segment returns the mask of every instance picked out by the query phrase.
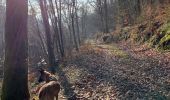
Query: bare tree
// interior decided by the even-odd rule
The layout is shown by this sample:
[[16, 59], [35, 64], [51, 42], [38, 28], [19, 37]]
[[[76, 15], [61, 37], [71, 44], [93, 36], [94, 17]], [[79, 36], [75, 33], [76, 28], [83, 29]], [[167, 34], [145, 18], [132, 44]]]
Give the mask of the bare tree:
[[55, 64], [56, 66], [55, 62], [55, 58], [53, 45], [51, 37], [51, 32], [50, 28], [49, 19], [47, 11], [47, 1], [45, 0], [39, 0], [40, 10], [41, 8], [41, 13], [43, 20], [45, 28], [46, 37], [47, 41], [47, 45], [48, 57], [49, 61], [50, 71], [53, 73], [55, 73]]
[[80, 33], [79, 26], [79, 22], [78, 9], [78, 1], [76, 0], [75, 3], [76, 3], [75, 6], [75, 17], [76, 23], [77, 35], [79, 46], [81, 44]]
[[[58, 15], [59, 21], [59, 30], [60, 34], [59, 37], [60, 35], [61, 45], [61, 54], [63, 58], [64, 56], [64, 49], [63, 36], [62, 23], [62, 12], [61, 14], [62, 10], [62, 4], [61, 0], [59, 0], [59, 10], [58, 14], [60, 15]], [[56, 5], [57, 5], [57, 4], [56, 3]]]
[[70, 17], [71, 15], [71, 20], [72, 30], [74, 42], [76, 50], [77, 51], [79, 51], [78, 42], [76, 37], [75, 26], [75, 14], [76, 10], [75, 12], [76, 8], [75, 10], [76, 5], [74, 4], [76, 4], [75, 0], [72, 0], [71, 3], [71, 8], [70, 12], [71, 10], [70, 15], [71, 13]]
[[82, 4], [81, 9], [80, 7], [81, 19], [81, 31], [83, 38], [82, 40], [87, 37], [86, 34], [86, 26], [87, 22], [86, 24], [87, 16], [87, 6], [86, 5], [88, 4]]
[[37, 34], [40, 40], [40, 45], [42, 50], [44, 54], [42, 54], [46, 56], [44, 57], [48, 57], [48, 52], [47, 54], [45, 42], [41, 34], [42, 34], [41, 29], [40, 31], [39, 21], [36, 16], [37, 16], [37, 12], [36, 12], [34, 7], [33, 7], [31, 2], [29, 1], [30, 6], [31, 8], [31, 12], [34, 19], [33, 18], [34, 22], [32, 23], [36, 34]]
[[107, 0], [104, 0], [104, 11], [105, 13], [104, 14], [105, 18], [104, 16], [105, 24], [105, 33], [109, 33], [108, 20], [108, 9]]

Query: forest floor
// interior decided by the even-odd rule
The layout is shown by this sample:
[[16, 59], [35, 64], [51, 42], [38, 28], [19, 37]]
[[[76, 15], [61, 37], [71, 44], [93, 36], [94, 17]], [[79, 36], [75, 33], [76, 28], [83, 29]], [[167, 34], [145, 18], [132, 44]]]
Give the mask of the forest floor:
[[[170, 61], [170, 53], [168, 52], [161, 53], [151, 48], [146, 45], [139, 45], [124, 41], [119, 43], [105, 44], [98, 44], [92, 41], [86, 44], [80, 48], [80, 52], [77, 54], [76, 52], [71, 59], [67, 61], [65, 65], [60, 67], [60, 79], [61, 84], [67, 93], [65, 93], [65, 97], [63, 95], [64, 92], [61, 92], [62, 96], [59, 96], [61, 100], [69, 95], [69, 93], [75, 93], [74, 97], [78, 100], [166, 100], [170, 99]], [[61, 82], [66, 80], [68, 82]]]

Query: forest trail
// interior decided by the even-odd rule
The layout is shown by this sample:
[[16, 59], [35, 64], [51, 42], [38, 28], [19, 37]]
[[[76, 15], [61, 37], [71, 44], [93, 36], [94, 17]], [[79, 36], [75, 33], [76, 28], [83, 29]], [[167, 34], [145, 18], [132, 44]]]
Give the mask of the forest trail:
[[[165, 62], [151, 57], [146, 57], [144, 51], [148, 50], [141, 50], [142, 53], [133, 53], [137, 52], [128, 47], [128, 45], [119, 44], [98, 44], [92, 41], [81, 47], [79, 53], [74, 55], [72, 59], [67, 62], [66, 66], [61, 67], [66, 76], [68, 80], [72, 85], [71, 89], [72, 88], [76, 94], [77, 97], [81, 100], [113, 100], [117, 99], [124, 100], [137, 100], [141, 99], [158, 100], [166, 100], [170, 99], [170, 70], [169, 62]], [[140, 51], [139, 47], [137, 47], [139, 50]]]

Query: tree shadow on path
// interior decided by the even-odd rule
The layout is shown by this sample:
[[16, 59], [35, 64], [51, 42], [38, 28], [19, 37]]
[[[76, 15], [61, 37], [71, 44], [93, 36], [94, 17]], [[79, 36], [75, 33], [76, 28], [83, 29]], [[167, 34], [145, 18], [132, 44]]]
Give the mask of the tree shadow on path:
[[[82, 55], [72, 61], [77, 67], [85, 70], [89, 73], [92, 74], [97, 77], [98, 81], [103, 80], [107, 82], [116, 87], [119, 94], [117, 95], [119, 99], [133, 100], [138, 99], [149, 99], [149, 98], [157, 100], [165, 100], [167, 99], [164, 93], [162, 92], [167, 92], [170, 91], [166, 89], [167, 85], [162, 78], [167, 76], [168, 75], [168, 71], [163, 69], [162, 66], [157, 66], [158, 62], [157, 62], [153, 59], [154, 60], [148, 59], [150, 60], [146, 59], [143, 60], [134, 58], [130, 56], [128, 57], [130, 58], [121, 59], [123, 58], [110, 59], [110, 61], [104, 57], [100, 55], [96, 54], [89, 54], [85, 55]], [[162, 79], [162, 83], [158, 82]]]
[[74, 95], [75, 94], [73, 88], [72, 89], [72, 84], [69, 82], [67, 77], [65, 73], [62, 69], [63, 68], [57, 67], [56, 70], [57, 76], [58, 74], [60, 84], [62, 87], [64, 91], [63, 90], [63, 95], [69, 98], [70, 97]]

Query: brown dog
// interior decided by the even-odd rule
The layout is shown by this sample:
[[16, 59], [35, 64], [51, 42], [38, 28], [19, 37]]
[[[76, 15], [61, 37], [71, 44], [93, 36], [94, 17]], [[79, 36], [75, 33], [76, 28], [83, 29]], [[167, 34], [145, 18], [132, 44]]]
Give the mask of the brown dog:
[[58, 100], [58, 96], [60, 89], [60, 84], [58, 83], [56, 78], [55, 75], [53, 75], [50, 73], [42, 69], [40, 69], [39, 72], [40, 72], [40, 76], [38, 80], [38, 82], [42, 82], [45, 81], [46, 83], [41, 86], [38, 90], [39, 92], [38, 91], [39, 96], [39, 100], [54, 100], [55, 97], [56, 99], [57, 100]]
[[60, 84], [59, 86], [58, 82], [54, 81], [49, 81], [51, 82], [47, 83], [41, 87], [38, 94], [39, 94], [39, 100], [54, 100], [56, 97], [56, 100], [58, 100], [58, 96], [60, 89]]

